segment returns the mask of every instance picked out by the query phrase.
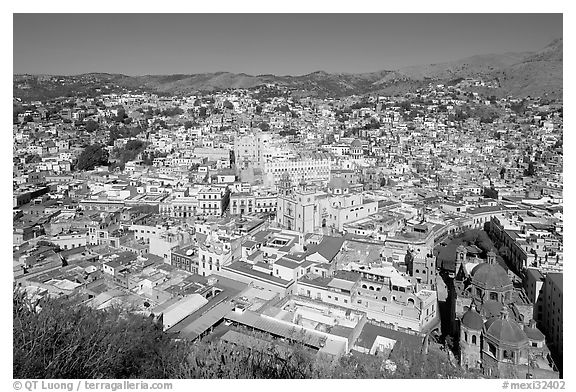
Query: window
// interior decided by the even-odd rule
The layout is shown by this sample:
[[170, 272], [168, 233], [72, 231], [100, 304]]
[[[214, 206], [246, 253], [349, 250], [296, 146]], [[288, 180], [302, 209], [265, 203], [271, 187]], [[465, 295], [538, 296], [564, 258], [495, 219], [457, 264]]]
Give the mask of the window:
[[503, 352], [503, 358], [506, 359], [513, 360], [514, 358], [514, 353], [513, 351], [505, 350]]
[[464, 333], [464, 338], [465, 342], [468, 342], [468, 335], [465, 331]]
[[489, 351], [495, 358], [496, 355], [496, 348], [492, 343], [488, 343]]

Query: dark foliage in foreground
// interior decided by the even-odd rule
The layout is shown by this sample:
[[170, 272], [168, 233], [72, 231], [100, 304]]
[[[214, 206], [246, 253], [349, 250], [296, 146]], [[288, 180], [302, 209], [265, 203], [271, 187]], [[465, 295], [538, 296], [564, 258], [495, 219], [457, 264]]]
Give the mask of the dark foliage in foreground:
[[[393, 351], [391, 358], [397, 365], [396, 372], [384, 369], [382, 358], [365, 355], [346, 356], [335, 362], [318, 356], [298, 345], [281, 346], [271, 342], [266, 346], [258, 349], [235, 346], [218, 341], [187, 342], [176, 340], [162, 331], [162, 327], [147, 317], [118, 309], [96, 310], [83, 305], [75, 298], [44, 299], [32, 304], [21, 290], [15, 290], [13, 302], [13, 377], [41, 379], [52, 378], [273, 378], [410, 378], [467, 377], [471, 376], [449, 362], [445, 353], [436, 350], [424, 355], [417, 350], [400, 346]], [[264, 340], [264, 335], [254, 335]]]

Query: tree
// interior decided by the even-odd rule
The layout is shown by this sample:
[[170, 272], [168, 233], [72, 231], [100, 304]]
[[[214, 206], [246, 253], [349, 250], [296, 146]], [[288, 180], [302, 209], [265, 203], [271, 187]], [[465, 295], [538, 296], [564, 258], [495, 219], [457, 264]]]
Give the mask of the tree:
[[127, 142], [125, 146], [125, 150], [134, 151], [142, 149], [144, 146], [145, 148], [145, 144], [143, 141], [139, 140], [131, 140]]
[[43, 299], [36, 303], [29, 301], [24, 291], [15, 290], [13, 300], [13, 352], [14, 356], [13, 377], [18, 378], [174, 378], [182, 363], [186, 362], [186, 355], [175, 342], [171, 341], [170, 336], [163, 333], [161, 325], [156, 324], [149, 318], [113, 308], [105, 311], [100, 311], [81, 305], [76, 298]]
[[278, 112], [285, 113], [290, 112], [290, 109], [288, 105], [284, 104], [285, 105], [281, 105], [277, 106], [275, 110]]
[[268, 378], [272, 379], [321, 378], [410, 378], [469, 377], [470, 373], [451, 363], [442, 352], [432, 347], [427, 353], [422, 352], [420, 344], [409, 344], [399, 340], [388, 357], [398, 369], [390, 370], [383, 363], [389, 352], [377, 355], [351, 354], [332, 360], [310, 350], [301, 343], [303, 337], [294, 332], [285, 343], [272, 339], [269, 335], [255, 331], [241, 330], [251, 344], [246, 346], [227, 343], [210, 336], [198, 341], [176, 340], [174, 335], [164, 332], [160, 321], [134, 313], [130, 309], [112, 308], [97, 310], [83, 304], [80, 297], [45, 298], [32, 302], [24, 291], [16, 288], [13, 294], [13, 377], [38, 379], [65, 378], [205, 378]]
[[87, 121], [85, 125], [85, 128], [87, 132], [93, 132], [97, 130], [98, 130], [99, 126], [98, 123], [90, 119], [90, 120]]
[[450, 350], [451, 352], [454, 348], [454, 341], [453, 337], [448, 335], [448, 336], [445, 337], [444, 342], [444, 348], [446, 352], [448, 357], [448, 361], [450, 361]]
[[171, 117], [183, 114], [184, 112], [184, 110], [178, 107], [170, 107], [172, 108], [168, 108], [162, 111], [160, 114], [164, 116]]
[[125, 110], [123, 107], [119, 107], [117, 113], [118, 114], [114, 117], [114, 121], [119, 122], [123, 122], [126, 117], [127, 119], [127, 115]]
[[263, 131], [269, 131], [270, 129], [270, 127], [268, 123], [264, 122], [260, 122], [259, 126], [258, 124], [258, 128], [259, 128]]
[[123, 167], [125, 163], [134, 160], [141, 152], [145, 150], [147, 144], [141, 140], [129, 140], [125, 145], [123, 149], [119, 150], [117, 149], [113, 151], [115, 157], [120, 158], [120, 167]]
[[165, 121], [161, 119], [155, 119], [153, 123], [154, 126], [157, 126], [163, 129], [166, 129], [168, 127]]
[[25, 163], [37, 163], [42, 162], [42, 158], [37, 154], [32, 154], [25, 157]]
[[411, 110], [411, 106], [410, 102], [406, 101], [403, 102], [399, 104], [400, 108], [404, 111], [408, 111]]
[[561, 148], [563, 147], [563, 141], [564, 140], [561, 139], [557, 140], [553, 146], [554, 149]]
[[82, 152], [79, 157], [76, 165], [76, 169], [81, 171], [86, 170], [92, 170], [95, 166], [104, 165], [108, 165], [108, 152], [104, 149], [102, 145], [98, 144], [94, 144], [86, 147]]
[[524, 172], [525, 175], [528, 176], [534, 176], [535, 174], [535, 167], [533, 162], [531, 160], [528, 165], [528, 167]]

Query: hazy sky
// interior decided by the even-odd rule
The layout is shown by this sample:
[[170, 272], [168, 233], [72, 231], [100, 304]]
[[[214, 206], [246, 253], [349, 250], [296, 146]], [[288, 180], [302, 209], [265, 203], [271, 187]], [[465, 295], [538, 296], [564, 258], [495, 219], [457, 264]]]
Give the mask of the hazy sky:
[[77, 74], [91, 72], [123, 73], [129, 75], [191, 73], [226, 71], [253, 74], [301, 75], [319, 70], [330, 72], [368, 72], [405, 66], [442, 62], [479, 54], [532, 51], [542, 48], [555, 38], [562, 38], [562, 14], [14, 14], [14, 73]]

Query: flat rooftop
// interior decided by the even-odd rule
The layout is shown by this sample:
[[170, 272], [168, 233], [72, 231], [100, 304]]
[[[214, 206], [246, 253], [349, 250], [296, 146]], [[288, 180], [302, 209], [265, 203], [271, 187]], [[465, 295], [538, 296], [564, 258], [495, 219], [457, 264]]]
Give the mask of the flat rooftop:
[[288, 281], [253, 269], [251, 265], [244, 262], [238, 261], [222, 268], [247, 276], [270, 283], [286, 287], [290, 285], [292, 281]]

